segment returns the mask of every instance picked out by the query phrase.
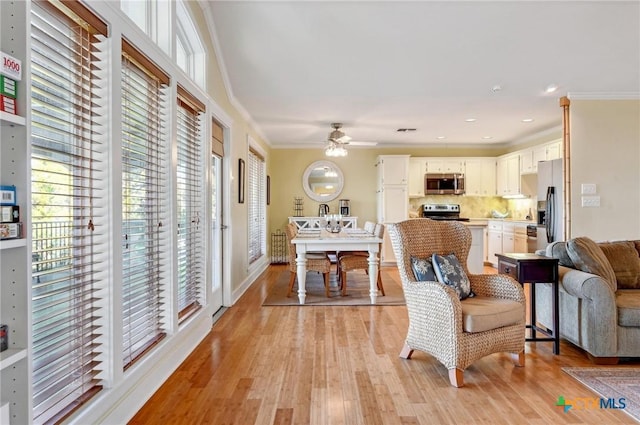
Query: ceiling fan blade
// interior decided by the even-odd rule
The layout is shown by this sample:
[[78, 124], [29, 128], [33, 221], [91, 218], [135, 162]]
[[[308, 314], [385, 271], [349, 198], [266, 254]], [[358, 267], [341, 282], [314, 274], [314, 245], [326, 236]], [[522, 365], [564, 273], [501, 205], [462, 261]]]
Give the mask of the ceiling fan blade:
[[375, 142], [359, 141], [350, 141], [344, 144], [346, 144], [352, 146], [375, 146], [379, 143]]

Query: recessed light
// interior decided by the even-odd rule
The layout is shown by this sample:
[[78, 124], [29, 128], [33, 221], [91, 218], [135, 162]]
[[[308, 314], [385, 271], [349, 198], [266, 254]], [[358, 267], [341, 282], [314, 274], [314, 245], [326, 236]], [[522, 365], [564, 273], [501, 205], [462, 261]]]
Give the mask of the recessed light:
[[474, 118], [469, 118], [465, 119], [465, 122], [474, 122], [477, 120]]
[[441, 140], [446, 138], [446, 136], [437, 136], [436, 139]]
[[546, 87], [545, 92], [547, 93], [551, 93], [555, 92], [558, 88], [559, 87], [555, 84], [550, 84]]
[[491, 136], [483, 136], [482, 139], [486, 140], [494, 138]]
[[499, 85], [494, 85], [491, 90], [493, 91], [491, 92], [498, 92], [502, 90], [502, 87]]
[[532, 118], [526, 118], [521, 120], [523, 121], [521, 122], [528, 123], [532, 122], [535, 120]]

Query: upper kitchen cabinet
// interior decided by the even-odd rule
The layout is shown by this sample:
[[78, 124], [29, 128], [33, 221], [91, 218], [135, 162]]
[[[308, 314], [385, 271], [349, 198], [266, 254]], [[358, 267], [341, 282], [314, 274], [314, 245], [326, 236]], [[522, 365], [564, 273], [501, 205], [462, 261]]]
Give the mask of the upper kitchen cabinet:
[[464, 159], [460, 158], [426, 158], [426, 173], [464, 173]]
[[468, 158], [465, 162], [465, 194], [473, 196], [496, 196], [496, 158], [479, 158]]
[[557, 140], [546, 145], [546, 159], [544, 160], [552, 160], [562, 158], [562, 140]]
[[378, 157], [377, 168], [378, 166], [378, 185], [407, 185], [409, 177], [409, 155], [384, 155]]
[[426, 158], [422, 157], [411, 157], [409, 160], [409, 197], [421, 197], [425, 196], [424, 185], [424, 176], [426, 172]]
[[520, 157], [520, 174], [528, 174], [537, 173], [537, 168], [538, 162], [560, 158], [562, 155], [562, 140], [558, 140], [553, 142], [544, 144], [519, 151]]
[[497, 176], [496, 180], [497, 184], [497, 196], [517, 196], [521, 194], [520, 187], [520, 156], [517, 152], [516, 154], [509, 154], [499, 157], [497, 161]]

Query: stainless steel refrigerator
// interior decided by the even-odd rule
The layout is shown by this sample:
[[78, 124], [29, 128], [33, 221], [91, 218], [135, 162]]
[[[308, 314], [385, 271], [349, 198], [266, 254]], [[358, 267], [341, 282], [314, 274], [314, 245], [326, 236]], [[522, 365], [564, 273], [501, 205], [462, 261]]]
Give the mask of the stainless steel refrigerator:
[[549, 161], [542, 161], [538, 163], [538, 174], [537, 178], [538, 184], [538, 222], [537, 243], [538, 249], [545, 249], [548, 244], [552, 242], [564, 239], [563, 202], [563, 159], [557, 159]]

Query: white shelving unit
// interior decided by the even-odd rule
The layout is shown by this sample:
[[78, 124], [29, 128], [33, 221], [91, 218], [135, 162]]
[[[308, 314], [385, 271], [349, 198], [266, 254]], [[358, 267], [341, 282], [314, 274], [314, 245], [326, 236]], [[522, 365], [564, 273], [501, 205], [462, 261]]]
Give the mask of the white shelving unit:
[[8, 419], [8, 424], [27, 424], [32, 422], [31, 358], [31, 292], [30, 269], [31, 265], [30, 250], [30, 180], [30, 131], [29, 118], [30, 100], [28, 96], [30, 92], [29, 77], [30, 70], [28, 33], [30, 5], [29, 1], [0, 1], [0, 51], [20, 60], [22, 65], [22, 79], [18, 82], [17, 115], [0, 111], [0, 185], [16, 185], [17, 204], [21, 207], [21, 219], [26, 238], [5, 240], [0, 241], [0, 323], [8, 325], [9, 349], [0, 353], [0, 379], [1, 384], [0, 399], [1, 413], [0, 422], [4, 425]]

